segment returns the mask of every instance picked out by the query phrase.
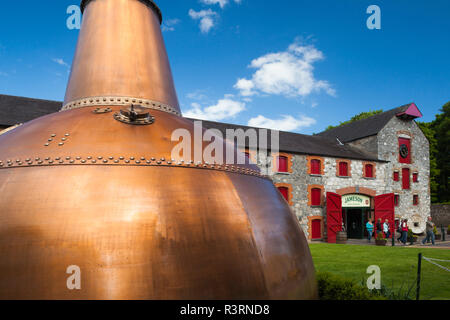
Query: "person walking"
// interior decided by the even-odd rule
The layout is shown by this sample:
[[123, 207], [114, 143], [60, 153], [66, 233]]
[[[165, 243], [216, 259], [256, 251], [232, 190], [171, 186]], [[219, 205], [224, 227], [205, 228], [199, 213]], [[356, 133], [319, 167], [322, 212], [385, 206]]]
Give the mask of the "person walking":
[[432, 216], [428, 217], [428, 221], [426, 223], [426, 238], [422, 241], [422, 245], [425, 245], [425, 243], [430, 241], [431, 238], [432, 244], [434, 247], [435, 243], [435, 238], [434, 229], [435, 225], [432, 221]]
[[368, 220], [367, 224], [366, 222], [366, 227], [368, 235], [368, 241], [371, 242], [372, 235], [374, 226], [373, 225], [371, 220]]
[[381, 218], [380, 217], [377, 221], [376, 226], [376, 233], [377, 237], [382, 231], [383, 233], [383, 230], [381, 222]]
[[389, 223], [388, 219], [386, 219], [383, 225], [383, 231], [385, 235], [385, 236], [387, 240], [390, 236]]
[[408, 223], [407, 225], [408, 219], [404, 219], [401, 226], [402, 232], [401, 242], [405, 245], [407, 245], [407, 240], [408, 230]]

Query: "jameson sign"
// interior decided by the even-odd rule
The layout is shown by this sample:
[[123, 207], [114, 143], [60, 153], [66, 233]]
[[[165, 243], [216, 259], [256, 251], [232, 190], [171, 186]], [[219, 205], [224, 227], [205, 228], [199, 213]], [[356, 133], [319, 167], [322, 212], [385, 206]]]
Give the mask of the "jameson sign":
[[366, 196], [354, 194], [355, 195], [346, 195], [342, 197], [342, 207], [370, 207], [370, 198]]

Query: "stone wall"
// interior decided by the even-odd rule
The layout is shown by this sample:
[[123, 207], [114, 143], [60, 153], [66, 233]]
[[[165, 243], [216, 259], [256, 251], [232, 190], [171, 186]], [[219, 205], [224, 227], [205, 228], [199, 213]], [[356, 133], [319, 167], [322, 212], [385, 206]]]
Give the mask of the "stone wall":
[[445, 205], [443, 204], [433, 204], [431, 207], [431, 215], [433, 219], [433, 221], [439, 228], [442, 224], [443, 225], [447, 228], [450, 224], [450, 204]]
[[[430, 171], [429, 142], [414, 120], [407, 121], [394, 117], [389, 122], [378, 134], [378, 157], [389, 162], [385, 165], [386, 171], [386, 193], [392, 192], [399, 195], [399, 205], [396, 209], [396, 216], [399, 218], [408, 218], [410, 228], [416, 233], [422, 233], [425, 229], [425, 223], [427, 218], [430, 214], [431, 201], [429, 183]], [[398, 137], [409, 137], [411, 140], [411, 164], [403, 164], [399, 163], [399, 146]], [[409, 168], [411, 175], [411, 186], [410, 190], [402, 190], [402, 176], [401, 172], [402, 168]], [[419, 176], [419, 183], [413, 183], [412, 178], [412, 172], [418, 172]], [[394, 182], [393, 175], [396, 170], [400, 172], [400, 181]], [[413, 195], [419, 195], [419, 205], [413, 206]]]
[[[363, 165], [365, 161], [359, 160], [350, 160], [351, 177], [338, 177], [336, 174], [337, 159], [328, 157], [320, 157], [324, 164], [324, 170], [322, 175], [314, 175], [308, 174], [308, 156], [304, 155], [291, 155], [291, 173], [277, 173], [272, 176], [274, 184], [290, 184], [292, 187], [292, 209], [298, 218], [307, 238], [309, 238], [309, 225], [312, 217], [322, 217], [324, 222], [324, 226], [326, 226], [326, 206], [325, 199], [327, 191], [336, 193], [339, 189], [349, 187], [366, 188], [374, 190], [379, 195], [386, 193], [385, 181], [386, 177], [385, 162], [375, 163], [376, 178], [363, 178]], [[313, 207], [308, 204], [308, 186], [318, 186], [323, 187], [323, 204], [319, 207]], [[273, 161], [272, 156], [267, 157], [264, 153], [259, 153], [258, 164], [261, 168], [270, 167], [272, 170]], [[252, 160], [255, 161], [256, 155], [252, 153]]]

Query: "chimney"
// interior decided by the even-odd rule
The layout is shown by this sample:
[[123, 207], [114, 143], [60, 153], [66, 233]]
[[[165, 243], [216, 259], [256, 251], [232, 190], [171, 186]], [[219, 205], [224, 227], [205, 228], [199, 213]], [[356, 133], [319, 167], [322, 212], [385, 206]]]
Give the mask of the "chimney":
[[133, 103], [147, 107], [181, 115], [170, 66], [161, 31], [162, 16], [160, 10], [152, 0], [84, 0], [80, 3], [83, 14], [83, 20], [78, 42], [62, 110], [67, 110], [86, 106], [117, 105], [129, 105]]

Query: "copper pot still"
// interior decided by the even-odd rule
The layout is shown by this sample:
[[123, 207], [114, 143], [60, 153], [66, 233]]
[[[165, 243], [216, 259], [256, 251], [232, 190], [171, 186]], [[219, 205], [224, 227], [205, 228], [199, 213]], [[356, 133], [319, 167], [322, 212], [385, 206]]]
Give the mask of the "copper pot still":
[[[128, 299], [178, 300], [257, 299], [316, 299], [317, 293], [314, 268], [306, 238], [291, 210], [271, 181], [260, 174], [259, 168], [251, 164], [227, 166], [170, 159], [175, 143], [171, 141], [172, 131], [183, 128], [193, 133], [193, 122], [182, 117], [160, 28], [162, 15], [155, 3], [149, 0], [89, 0], [80, 2], [84, 16], [63, 108], [60, 112], [31, 121], [0, 136], [0, 299]], [[132, 104], [141, 106], [131, 110]]]

